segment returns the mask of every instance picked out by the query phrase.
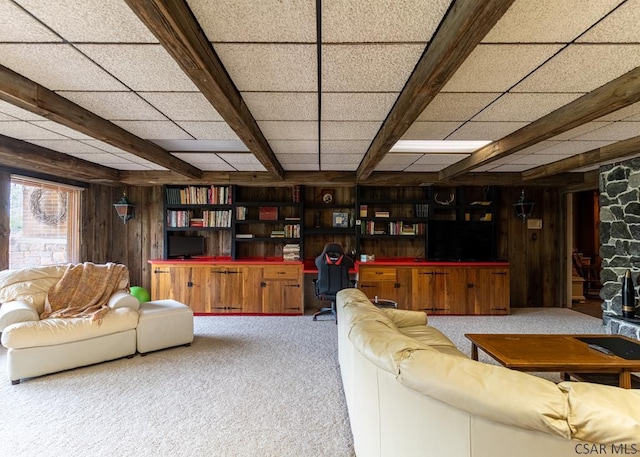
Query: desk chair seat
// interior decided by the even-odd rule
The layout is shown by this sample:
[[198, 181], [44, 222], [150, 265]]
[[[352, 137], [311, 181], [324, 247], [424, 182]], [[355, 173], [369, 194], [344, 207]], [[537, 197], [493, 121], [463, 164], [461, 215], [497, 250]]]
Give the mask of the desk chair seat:
[[318, 270], [318, 278], [314, 281], [316, 297], [321, 300], [326, 300], [331, 302], [330, 307], [322, 307], [313, 317], [314, 322], [321, 315], [330, 315], [336, 317], [335, 299], [338, 291], [356, 285], [349, 277], [349, 271], [354, 265], [353, 259], [345, 254], [341, 245], [336, 243], [327, 243], [322, 252], [315, 260], [315, 264]]

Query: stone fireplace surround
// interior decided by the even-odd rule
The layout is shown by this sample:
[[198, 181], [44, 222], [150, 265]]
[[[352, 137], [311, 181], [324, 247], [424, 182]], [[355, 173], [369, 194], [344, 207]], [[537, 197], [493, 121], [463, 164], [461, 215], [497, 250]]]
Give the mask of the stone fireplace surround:
[[640, 271], [640, 157], [626, 161], [600, 167], [600, 256], [602, 264], [601, 275], [602, 288], [600, 294], [603, 301], [603, 320], [608, 333], [624, 335], [640, 339], [640, 323], [632, 322], [622, 319], [621, 301], [622, 279], [627, 269], [631, 270], [637, 294]]

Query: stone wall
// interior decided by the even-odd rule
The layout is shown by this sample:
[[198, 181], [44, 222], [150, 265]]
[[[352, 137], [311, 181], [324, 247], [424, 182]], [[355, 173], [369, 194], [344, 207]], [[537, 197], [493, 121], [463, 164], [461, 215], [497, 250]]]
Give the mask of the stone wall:
[[621, 163], [600, 167], [600, 256], [602, 261], [601, 282], [603, 286], [600, 296], [604, 301], [603, 306], [604, 314], [621, 316], [621, 289], [622, 279], [627, 269], [631, 270], [637, 292], [638, 279], [640, 272], [640, 158], [635, 158]]

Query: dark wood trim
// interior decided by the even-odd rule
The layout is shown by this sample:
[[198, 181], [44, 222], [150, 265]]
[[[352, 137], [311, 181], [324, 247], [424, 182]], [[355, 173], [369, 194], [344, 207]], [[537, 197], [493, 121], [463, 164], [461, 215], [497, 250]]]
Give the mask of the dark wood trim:
[[0, 270], [4, 270], [9, 268], [10, 236], [10, 198], [11, 178], [9, 173], [0, 171]]
[[564, 193], [589, 191], [594, 190], [599, 190], [599, 170], [593, 170], [583, 173], [583, 183], [569, 184], [561, 189]]
[[273, 176], [282, 179], [284, 171], [233, 82], [227, 73], [222, 63], [184, 0], [125, 0], [131, 9], [156, 37], [166, 50], [176, 61], [193, 82], [250, 150]]
[[395, 143], [399, 140], [469, 55], [513, 3], [513, 0], [487, 0], [483, 1], [465, 0], [456, 0], [450, 8], [407, 82], [390, 112], [367, 151], [357, 171], [358, 182], [366, 180]]
[[440, 179], [444, 180], [459, 176], [473, 169], [509, 155], [586, 123], [630, 105], [640, 100], [640, 66], [606, 84], [501, 139], [490, 144], [478, 150], [468, 157], [446, 168], [440, 172]]
[[588, 151], [584, 153], [572, 156], [555, 162], [550, 164], [540, 166], [523, 172], [523, 179], [527, 181], [541, 178], [576, 169], [595, 165], [603, 162], [635, 155], [640, 151], [640, 136], [634, 137]]
[[199, 169], [179, 159], [157, 145], [136, 136], [124, 129], [102, 118], [61, 96], [5, 67], [0, 65], [0, 99], [102, 141], [181, 174], [194, 178], [200, 177], [201, 173]]
[[0, 135], [0, 165], [12, 168], [24, 168], [30, 171], [49, 175], [58, 174], [66, 178], [87, 182], [117, 183], [120, 179], [120, 174], [118, 170], [103, 166], [27, 142], [2, 135]]

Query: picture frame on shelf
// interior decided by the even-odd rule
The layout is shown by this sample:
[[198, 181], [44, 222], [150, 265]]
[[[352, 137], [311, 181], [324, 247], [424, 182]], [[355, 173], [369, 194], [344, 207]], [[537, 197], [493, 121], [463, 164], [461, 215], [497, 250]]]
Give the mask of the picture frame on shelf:
[[333, 213], [332, 222], [333, 220], [332, 226], [335, 228], [348, 228], [349, 226], [349, 213], [341, 212], [335, 212]]
[[335, 194], [333, 189], [321, 189], [319, 196], [319, 202], [325, 204], [330, 204], [334, 203], [334, 200]]

